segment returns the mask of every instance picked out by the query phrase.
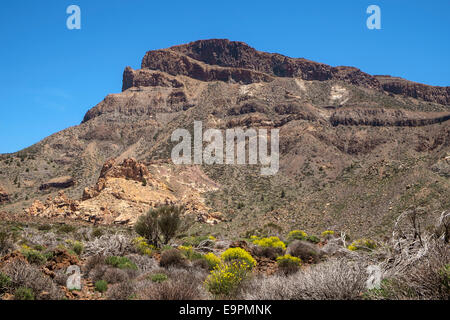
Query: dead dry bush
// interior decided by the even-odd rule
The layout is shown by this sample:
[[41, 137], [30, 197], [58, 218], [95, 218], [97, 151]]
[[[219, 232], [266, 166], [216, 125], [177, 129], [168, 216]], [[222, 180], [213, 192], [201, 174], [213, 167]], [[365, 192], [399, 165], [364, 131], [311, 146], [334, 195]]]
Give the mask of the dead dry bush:
[[43, 300], [58, 300], [63, 298], [63, 293], [51, 279], [51, 278], [45, 275], [40, 269], [21, 260], [15, 260], [10, 263], [6, 264], [2, 270], [3, 273], [10, 277], [13, 288], [17, 288], [24, 287], [32, 290], [36, 299]]
[[153, 282], [150, 280], [142, 280], [137, 286], [137, 298], [144, 300], [196, 300], [205, 299], [207, 295], [202, 285], [203, 282], [206, 277], [206, 273], [199, 271], [188, 271], [181, 269], [169, 269], [166, 273], [169, 279], [160, 283]]
[[254, 278], [243, 286], [240, 296], [244, 299], [267, 300], [349, 300], [360, 299], [365, 289], [365, 282], [367, 278], [366, 267], [365, 263], [358, 261], [352, 261], [345, 259], [330, 259], [330, 260], [301, 271], [293, 275], [288, 276], [278, 275]]

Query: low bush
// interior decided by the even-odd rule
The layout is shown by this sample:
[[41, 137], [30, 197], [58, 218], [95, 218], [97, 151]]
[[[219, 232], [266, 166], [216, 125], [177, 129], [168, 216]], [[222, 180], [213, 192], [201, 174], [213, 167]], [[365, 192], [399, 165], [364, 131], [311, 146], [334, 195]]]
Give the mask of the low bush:
[[331, 230], [326, 230], [321, 233], [321, 237], [326, 238], [324, 239], [328, 239], [334, 236], [335, 234], [335, 232]]
[[304, 263], [308, 262], [317, 263], [321, 261], [321, 255], [320, 251], [317, 246], [313, 244], [306, 241], [296, 240], [290, 244], [287, 250], [287, 254], [289, 254], [295, 257], [300, 258]]
[[183, 268], [186, 267], [186, 259], [180, 251], [176, 249], [170, 249], [163, 252], [162, 252], [160, 260], [160, 266], [165, 268], [174, 267], [179, 267]]
[[294, 240], [306, 240], [308, 236], [307, 233], [301, 230], [294, 230], [290, 232], [289, 233], [287, 238], [291, 241]]
[[182, 246], [178, 247], [178, 249], [187, 259], [191, 260], [195, 260], [202, 259], [203, 255], [195, 251], [192, 246]]
[[8, 288], [12, 285], [11, 278], [5, 274], [1, 272], [0, 273], [0, 294], [3, 293], [8, 290]]
[[101, 278], [107, 282], [107, 283], [112, 284], [123, 282], [129, 280], [129, 275], [126, 270], [119, 269], [117, 268], [109, 268], [107, 269], [106, 269], [102, 277]]
[[160, 273], [156, 273], [158, 274], [154, 274], [150, 276], [151, 281], [153, 282], [160, 283], [165, 281], [169, 278], [168, 277], [166, 274]]
[[223, 252], [221, 256], [224, 261], [227, 262], [231, 262], [235, 260], [238, 260], [247, 263], [250, 269], [251, 269], [257, 265], [256, 260], [245, 250], [241, 248], [237, 247], [238, 248], [230, 248]]
[[114, 267], [121, 269], [130, 269], [137, 270], [137, 266], [127, 258], [126, 257], [114, 256], [110, 256], [105, 259], [105, 263]]
[[108, 282], [104, 280], [99, 280], [95, 282], [95, 290], [102, 293], [106, 292], [108, 288]]
[[40, 265], [45, 263], [47, 260], [43, 254], [39, 251], [32, 248], [26, 245], [22, 245], [21, 250], [20, 250], [29, 263], [34, 264]]
[[254, 256], [261, 257], [265, 257], [273, 260], [277, 258], [279, 256], [283, 254], [283, 249], [279, 247], [266, 247], [254, 246], [252, 249], [252, 253]]
[[168, 271], [168, 279], [159, 283], [152, 282], [147, 280], [138, 284], [138, 289], [136, 290], [138, 299], [151, 300], [196, 300], [205, 299], [206, 295], [201, 285], [204, 280], [204, 273], [197, 271], [189, 271], [182, 269], [172, 269]]
[[276, 258], [279, 270], [280, 271], [286, 275], [291, 274], [292, 274], [298, 271], [300, 267], [302, 262], [300, 258], [294, 257], [288, 254], [286, 254], [286, 255]]
[[84, 247], [83, 243], [79, 241], [73, 240], [66, 240], [66, 242], [69, 247], [68, 249], [77, 255], [81, 255], [83, 253]]
[[253, 243], [261, 247], [266, 247], [279, 248], [283, 250], [287, 249], [286, 248], [286, 246], [284, 242], [282, 241], [277, 237], [273, 236], [274, 237], [262, 238], [258, 238], [253, 240]]
[[236, 260], [229, 263], [222, 263], [218, 265], [212, 270], [210, 274], [205, 281], [205, 285], [208, 291], [216, 297], [219, 298], [234, 296], [236, 293], [241, 283], [246, 279], [248, 275], [251, 271], [252, 267], [247, 261], [243, 260]]
[[22, 287], [20, 287], [16, 289], [14, 293], [14, 299], [17, 300], [35, 300], [35, 298], [33, 292], [30, 288]]
[[215, 267], [221, 263], [221, 259], [213, 253], [211, 252], [204, 255], [203, 258], [207, 263], [208, 267], [209, 270], [213, 270]]
[[123, 282], [110, 286], [106, 293], [106, 298], [110, 300], [130, 300], [134, 295], [135, 290], [135, 286], [133, 282], [129, 281], [125, 281], [127, 282]]
[[309, 236], [308, 236], [306, 240], [313, 243], [317, 243], [316, 244], [320, 242], [320, 238], [316, 237], [318, 236], [311, 235]]
[[368, 239], [360, 239], [353, 241], [347, 248], [352, 251], [361, 250], [371, 250], [376, 249], [377, 245], [375, 241]]
[[139, 253], [143, 255], [152, 256], [154, 250], [156, 249], [155, 246], [148, 244], [145, 238], [143, 237], [138, 237], [134, 239], [133, 238], [133, 243]]

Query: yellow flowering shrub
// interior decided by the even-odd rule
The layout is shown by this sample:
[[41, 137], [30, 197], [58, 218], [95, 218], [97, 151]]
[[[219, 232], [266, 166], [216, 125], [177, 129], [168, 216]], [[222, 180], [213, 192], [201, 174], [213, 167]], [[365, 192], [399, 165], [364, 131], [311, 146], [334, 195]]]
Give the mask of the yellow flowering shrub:
[[30, 263], [37, 264], [41, 264], [45, 263], [47, 259], [46, 258], [42, 253], [37, 250], [34, 249], [25, 244], [23, 244], [20, 251], [27, 260]]
[[213, 253], [211, 252], [204, 255], [203, 258], [207, 263], [208, 265], [210, 270], [212, 270], [218, 265], [222, 262], [221, 261], [220, 257], [217, 256]]
[[290, 240], [304, 240], [308, 237], [307, 233], [301, 230], [294, 230], [290, 232], [289, 231], [288, 238]]
[[156, 248], [152, 245], [148, 244], [145, 238], [143, 237], [138, 237], [134, 239], [133, 238], [133, 243], [136, 248], [140, 254], [145, 255], [152, 256], [154, 248], [155, 250]]
[[285, 254], [287, 255], [277, 257], [277, 259], [276, 260], [279, 265], [286, 264], [294, 264], [300, 266], [302, 262], [300, 258], [295, 257], [289, 254]]
[[375, 249], [377, 246], [376, 242], [370, 239], [360, 239], [353, 241], [347, 248], [352, 251], [360, 250], [361, 249], [365, 250], [370, 249]]
[[221, 256], [222, 258], [225, 262], [229, 262], [235, 260], [240, 260], [247, 263], [250, 269], [252, 269], [257, 264], [255, 259], [245, 250], [241, 248], [230, 248], [223, 252]]
[[252, 242], [256, 245], [263, 247], [267, 247], [280, 248], [283, 250], [287, 249], [286, 248], [286, 246], [284, 242], [282, 241], [277, 237], [274, 236], [272, 237], [257, 239], [256, 239]]
[[239, 285], [248, 275], [251, 270], [251, 266], [248, 262], [241, 260], [236, 260], [229, 263], [220, 263], [212, 270], [210, 274], [205, 281], [205, 285], [208, 291], [217, 297], [226, 296], [230, 295], [237, 289]]
[[322, 238], [323, 237], [333, 236], [335, 233], [334, 231], [330, 230], [325, 230], [327, 231], [323, 231], [321, 234]]

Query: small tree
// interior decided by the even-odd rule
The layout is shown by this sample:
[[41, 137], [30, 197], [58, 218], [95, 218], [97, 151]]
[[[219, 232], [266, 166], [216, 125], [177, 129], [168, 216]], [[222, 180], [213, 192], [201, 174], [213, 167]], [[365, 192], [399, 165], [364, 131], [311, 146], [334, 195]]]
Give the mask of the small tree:
[[161, 243], [167, 244], [176, 234], [180, 226], [181, 222], [180, 216], [183, 212], [184, 208], [176, 206], [163, 206], [156, 209], [152, 209], [146, 214], [139, 217], [134, 227], [136, 232], [147, 239], [149, 244], [157, 246]]
[[160, 208], [159, 216], [158, 221], [158, 225], [161, 233], [163, 237], [163, 244], [167, 244], [176, 234], [181, 222], [180, 216], [184, 210], [182, 207], [172, 206], [165, 206]]

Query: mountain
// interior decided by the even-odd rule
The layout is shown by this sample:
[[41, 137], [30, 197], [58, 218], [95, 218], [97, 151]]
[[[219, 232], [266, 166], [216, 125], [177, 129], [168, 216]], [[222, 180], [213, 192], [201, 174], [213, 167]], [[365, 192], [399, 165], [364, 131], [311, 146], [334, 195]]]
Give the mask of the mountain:
[[[81, 124], [56, 133], [17, 153], [0, 155], [0, 210], [10, 214], [38, 214], [82, 217], [86, 220], [101, 218], [104, 223], [126, 223], [132, 221], [147, 208], [167, 202], [188, 204], [200, 222], [192, 227], [193, 231], [240, 235], [252, 229], [262, 228], [299, 229], [318, 233], [326, 229], [345, 230], [356, 236], [384, 237], [390, 231], [395, 218], [410, 207], [420, 208], [431, 220], [450, 205], [450, 87], [435, 87], [385, 75], [370, 75], [354, 67], [334, 67], [304, 59], [257, 51], [244, 43], [220, 39], [211, 39], [147, 52], [142, 60], [141, 69], [124, 68], [122, 93], [111, 94], [87, 112]], [[176, 128], [185, 128], [192, 132], [194, 121], [203, 121], [203, 128], [276, 128], [280, 130], [280, 169], [275, 176], [261, 176], [258, 166], [207, 165], [175, 166], [169, 157], [174, 144], [169, 137]], [[140, 175], [131, 174], [136, 167], [146, 168]], [[117, 177], [107, 172], [121, 172]]]

